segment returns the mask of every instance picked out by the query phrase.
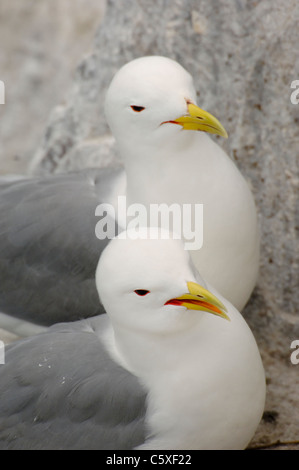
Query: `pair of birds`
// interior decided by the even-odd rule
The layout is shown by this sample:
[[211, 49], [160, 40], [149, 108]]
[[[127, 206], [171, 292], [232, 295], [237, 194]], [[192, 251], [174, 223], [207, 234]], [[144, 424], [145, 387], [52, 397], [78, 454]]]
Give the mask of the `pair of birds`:
[[[143, 57], [125, 65], [114, 77], [107, 93], [106, 116], [125, 166], [125, 171], [93, 170], [41, 179], [37, 178], [2, 183], [0, 208], [1, 278], [0, 311], [42, 325], [67, 321], [8, 346], [6, 353], [6, 364], [0, 368], [0, 448], [205, 449], [243, 449], [248, 445], [260, 420], [265, 401], [265, 382], [263, 366], [253, 335], [238, 310], [244, 307], [255, 284], [258, 270], [259, 244], [257, 217], [253, 198], [247, 184], [233, 163], [207, 133], [226, 135], [224, 128], [213, 116], [197, 107], [192, 78], [178, 63], [164, 57]], [[202, 249], [187, 253], [181, 241], [173, 239], [170, 232], [144, 227], [138, 234], [128, 231], [108, 243], [95, 237], [95, 208], [101, 201], [116, 206], [117, 196], [126, 194], [128, 204], [204, 204], [204, 241]], [[125, 229], [118, 220], [120, 232]]]

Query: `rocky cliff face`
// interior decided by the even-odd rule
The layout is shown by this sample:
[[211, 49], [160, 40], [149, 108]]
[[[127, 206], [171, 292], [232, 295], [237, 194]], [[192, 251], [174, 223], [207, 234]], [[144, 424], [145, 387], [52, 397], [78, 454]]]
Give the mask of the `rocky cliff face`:
[[6, 105], [0, 107], [0, 174], [11, 172], [24, 172], [42, 137], [50, 111], [55, 105], [63, 100], [73, 79], [73, 72], [84, 53], [92, 47], [94, 35], [103, 17], [105, 6], [105, 0], [89, 0], [87, 9], [85, 0], [44, 0], [40, 3], [33, 0], [19, 1], [1, 0], [0, 7], [0, 79], [5, 83]]
[[291, 83], [299, 77], [298, 37], [299, 5], [296, 1], [265, 0], [258, 2], [251, 0], [244, 2], [225, 0], [167, 0], [128, 2], [109, 0], [107, 4], [106, 16], [97, 33], [92, 53], [82, 60], [76, 71], [73, 84], [67, 97], [66, 103], [54, 109], [45, 130], [43, 144], [37, 149], [29, 171], [41, 174], [52, 173], [93, 165], [107, 166], [117, 163], [112, 139], [105, 121], [103, 104], [105, 92], [114, 73], [121, 65], [139, 56], [156, 54], [168, 56], [180, 62], [193, 76], [200, 93], [198, 104], [218, 117], [229, 132], [229, 140], [220, 142], [248, 180], [255, 197], [260, 216], [262, 248], [259, 282], [244, 314], [254, 332], [263, 356], [268, 382], [268, 395], [265, 415], [252, 445], [256, 447], [299, 441], [299, 366], [291, 363], [291, 342], [299, 337], [298, 292], [299, 271], [298, 224], [298, 203], [299, 105], [291, 102]]

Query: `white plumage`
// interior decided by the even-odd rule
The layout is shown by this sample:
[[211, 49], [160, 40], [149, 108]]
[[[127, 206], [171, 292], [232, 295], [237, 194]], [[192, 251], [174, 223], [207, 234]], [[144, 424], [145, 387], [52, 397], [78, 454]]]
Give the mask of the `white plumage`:
[[[208, 136], [206, 132], [227, 136], [225, 130], [217, 120], [196, 106], [196, 94], [191, 76], [181, 66], [171, 59], [153, 56], [136, 59], [123, 67], [115, 76], [108, 90], [106, 102], [106, 116], [111, 129], [116, 139], [118, 151], [124, 162], [127, 180], [126, 189], [128, 204], [140, 203], [146, 206], [156, 203], [170, 205], [174, 203], [185, 204], [203, 203], [204, 207], [204, 243], [202, 249], [190, 253], [196, 265], [200, 268], [203, 276], [240, 310], [244, 307], [256, 283], [259, 261], [259, 235], [255, 203], [246, 181], [226, 153]], [[114, 195], [120, 194], [121, 189], [114, 187]]]

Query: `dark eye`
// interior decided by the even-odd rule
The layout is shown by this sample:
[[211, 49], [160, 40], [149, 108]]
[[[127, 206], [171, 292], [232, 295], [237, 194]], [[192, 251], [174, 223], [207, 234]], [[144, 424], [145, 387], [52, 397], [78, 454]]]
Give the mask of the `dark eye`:
[[134, 291], [137, 295], [142, 296], [144, 296], [150, 293], [150, 291], [141, 289], [136, 290]]
[[137, 106], [133, 105], [131, 107], [133, 111], [138, 112], [140, 112], [144, 110], [145, 108], [141, 106]]

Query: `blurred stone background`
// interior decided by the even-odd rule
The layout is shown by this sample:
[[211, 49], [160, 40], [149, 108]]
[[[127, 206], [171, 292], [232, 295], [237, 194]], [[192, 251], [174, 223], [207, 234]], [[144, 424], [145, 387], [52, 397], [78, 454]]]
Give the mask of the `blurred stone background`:
[[82, 57], [92, 49], [95, 32], [103, 18], [106, 4], [105, 0], [0, 0], [0, 79], [5, 83], [6, 105], [0, 107], [0, 174], [11, 172], [28, 172], [28, 164], [41, 140], [51, 109], [59, 103], [63, 103], [73, 80], [76, 68]]
[[153, 3], [146, 0], [94, 0], [25, 0], [0, 0], [0, 37], [1, 41], [0, 78], [6, 84], [6, 104], [0, 106], [0, 172], [47, 174], [96, 165], [107, 166], [118, 162], [103, 112], [103, 101], [107, 87], [115, 71], [123, 64], [136, 57], [153, 54], [165, 55], [177, 60], [193, 75], [199, 93], [198, 104], [216, 115], [227, 129], [230, 139], [219, 141], [246, 177], [254, 193], [261, 221], [262, 247], [259, 282], [244, 314], [254, 333], [262, 354], [267, 375], [268, 391], [265, 415], [250, 447], [277, 449], [299, 449], [299, 366], [291, 363], [291, 342], [299, 337], [298, 291], [299, 283], [298, 203], [299, 187], [298, 163], [299, 149], [299, 105], [291, 103], [291, 82], [299, 78], [299, 5], [297, 0], [242, 0], [157, 0]]

